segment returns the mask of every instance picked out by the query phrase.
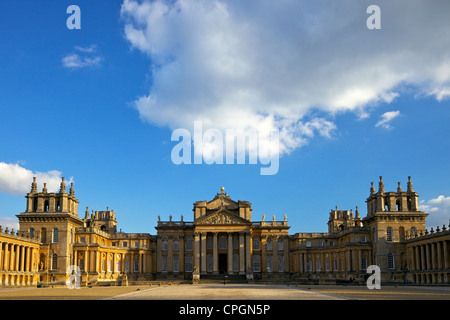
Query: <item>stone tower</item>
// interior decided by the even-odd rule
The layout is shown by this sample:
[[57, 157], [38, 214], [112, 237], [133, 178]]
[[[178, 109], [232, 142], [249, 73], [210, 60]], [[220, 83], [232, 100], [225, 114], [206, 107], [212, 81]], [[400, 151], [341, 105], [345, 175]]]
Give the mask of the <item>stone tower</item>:
[[109, 209], [108, 206], [106, 211], [93, 211], [89, 217], [89, 210], [87, 206], [85, 214], [84, 223], [85, 227], [95, 228], [108, 233], [113, 234], [117, 233], [117, 222], [114, 211]]
[[377, 193], [372, 182], [370, 190], [370, 194], [366, 201], [367, 205], [367, 215], [363, 220], [364, 226], [370, 230], [372, 245], [373, 263], [379, 266], [381, 270], [383, 280], [401, 280], [402, 273], [406, 268], [407, 261], [406, 256], [405, 240], [409, 235], [424, 231], [427, 214], [418, 210], [418, 199], [419, 195], [414, 191], [410, 176], [408, 178], [407, 191], [403, 191], [399, 181], [396, 191], [386, 192], [381, 175]]
[[33, 179], [31, 190], [26, 196], [27, 200], [27, 204], [26, 211], [16, 216], [19, 218], [19, 234], [26, 235], [38, 236], [41, 246], [39, 261], [39, 270], [43, 273], [43, 278], [47, 277], [49, 281], [65, 282], [66, 278], [66, 271], [68, 266], [72, 264], [72, 249], [74, 238], [76, 228], [83, 226], [83, 220], [78, 217], [77, 211], [79, 202], [75, 196], [74, 187], [72, 183], [68, 194], [66, 190], [65, 178], [62, 178], [59, 192], [55, 193], [48, 193], [46, 182], [42, 191], [38, 192], [37, 187], [36, 178]]
[[354, 214], [352, 210], [339, 210], [336, 206], [336, 210], [331, 210], [329, 219], [328, 224], [328, 233], [332, 234], [333, 233], [338, 233], [342, 231], [346, 230], [350, 228], [358, 228], [362, 227], [362, 220], [359, 215], [359, 210], [357, 206]]

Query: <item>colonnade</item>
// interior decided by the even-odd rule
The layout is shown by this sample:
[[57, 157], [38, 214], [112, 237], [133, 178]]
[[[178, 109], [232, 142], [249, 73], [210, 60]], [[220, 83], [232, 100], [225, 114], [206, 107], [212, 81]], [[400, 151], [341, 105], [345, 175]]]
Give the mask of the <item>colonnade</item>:
[[[252, 272], [252, 259], [251, 245], [252, 241], [250, 232], [246, 231], [242, 231], [240, 232], [231, 232], [221, 233], [220, 240], [221, 243], [219, 245], [219, 232], [194, 232], [194, 270], [199, 270], [201, 274], [205, 274], [210, 271], [208, 268], [207, 254], [208, 247], [207, 242], [207, 238], [212, 236], [212, 248], [208, 251], [212, 251], [212, 274], [219, 274], [219, 252], [226, 252], [226, 273], [231, 274], [236, 273], [241, 274], [245, 274], [248, 272]], [[238, 254], [238, 268], [235, 268], [235, 255]]]
[[413, 282], [429, 284], [442, 283], [448, 283], [450, 272], [449, 249], [449, 241], [445, 239], [442, 240], [436, 239], [433, 241], [412, 243], [407, 251], [409, 255], [409, 266]]
[[34, 285], [38, 279], [37, 260], [36, 254], [39, 250], [37, 247], [12, 241], [4, 241], [7, 239], [3, 237], [0, 241], [0, 285], [7, 286], [11, 286], [16, 285], [20, 286], [25, 285]]

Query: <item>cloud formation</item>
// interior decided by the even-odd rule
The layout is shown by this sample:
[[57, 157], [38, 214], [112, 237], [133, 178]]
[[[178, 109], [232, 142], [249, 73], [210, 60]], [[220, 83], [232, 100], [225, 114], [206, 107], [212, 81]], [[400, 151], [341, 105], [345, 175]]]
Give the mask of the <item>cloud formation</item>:
[[97, 49], [97, 45], [93, 45], [86, 47], [76, 46], [75, 49], [79, 53], [71, 53], [62, 58], [62, 63], [64, 67], [71, 69], [76, 69], [88, 67], [99, 66], [102, 61], [103, 61], [103, 57], [95, 54]]
[[450, 21], [446, 13], [450, 11], [450, 2], [413, 0], [406, 2], [378, 1], [381, 11], [381, 30], [368, 30], [366, 9], [372, 3], [365, 1], [296, 0], [274, 1], [202, 0], [150, 1], [124, 0], [121, 11], [124, 24], [124, 34], [131, 47], [147, 54], [152, 63], [152, 85], [148, 93], [136, 99], [134, 104], [143, 120], [155, 125], [191, 129], [195, 120], [203, 121], [205, 128], [280, 130], [280, 154], [288, 153], [304, 145], [316, 135], [329, 136], [335, 128], [334, 115], [344, 112], [354, 112], [361, 120], [368, 117], [367, 107], [391, 102], [402, 93], [402, 87], [414, 88], [417, 93], [432, 95], [439, 100], [446, 96], [450, 86], [450, 40], [446, 32], [450, 27]]
[[390, 129], [392, 128], [390, 124], [391, 121], [396, 118], [400, 115], [400, 111], [396, 110], [398, 111], [392, 111], [386, 112], [382, 115], [380, 120], [376, 123], [375, 127], [381, 127], [385, 129]]
[[421, 200], [419, 204], [419, 209], [430, 214], [427, 218], [427, 226], [435, 228], [436, 226], [440, 226], [441, 229], [444, 224], [449, 228], [450, 221], [450, 196], [446, 197], [443, 195], [439, 195], [437, 198], [429, 200]]
[[[34, 172], [21, 166], [18, 164], [11, 164], [0, 162], [0, 192], [8, 193], [9, 194], [22, 195], [28, 193], [30, 190], [33, 177], [37, 177], [38, 189], [40, 191], [43, 187], [43, 183], [47, 183], [48, 192], [58, 192], [61, 181], [61, 172], [56, 170], [45, 172]], [[68, 182], [72, 182], [72, 177]]]

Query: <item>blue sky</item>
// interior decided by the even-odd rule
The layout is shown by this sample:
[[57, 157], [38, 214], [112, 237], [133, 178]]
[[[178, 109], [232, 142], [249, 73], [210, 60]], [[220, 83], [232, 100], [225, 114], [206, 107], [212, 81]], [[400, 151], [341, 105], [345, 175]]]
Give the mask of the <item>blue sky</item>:
[[[161, 2], [104, 0], [78, 1], [5, 1], [0, 3], [0, 138], [0, 218], [1, 224], [16, 222], [15, 215], [25, 210], [25, 195], [31, 184], [31, 176], [40, 174], [54, 184], [63, 176], [74, 181], [80, 217], [84, 217], [84, 209], [103, 210], [108, 206], [116, 212], [120, 228], [127, 232], [155, 232], [157, 217], [192, 220], [192, 206], [195, 201], [212, 199], [223, 185], [233, 200], [247, 200], [253, 204], [253, 221], [275, 214], [280, 221], [286, 213], [292, 232], [325, 232], [330, 208], [354, 209], [358, 205], [362, 216], [366, 214], [365, 198], [369, 195], [370, 182], [382, 175], [387, 190], [396, 191], [398, 180], [406, 190], [407, 177], [411, 176], [423, 209], [429, 213], [429, 227], [448, 223], [450, 217], [449, 150], [450, 91], [449, 24], [443, 13], [449, 5], [438, 1], [409, 9], [380, 1], [382, 30], [367, 30], [366, 23], [368, 2], [343, 1], [339, 6], [326, 1], [318, 1], [318, 6], [299, 1], [278, 5], [268, 2], [210, 1], [183, 1]], [[269, 176], [260, 175], [260, 165], [174, 165], [171, 160], [172, 131], [179, 127], [190, 129], [194, 118], [221, 130], [244, 124], [254, 128], [265, 124], [284, 133], [278, 174]], [[73, 3], [81, 8], [81, 30], [68, 30], [66, 8]]]

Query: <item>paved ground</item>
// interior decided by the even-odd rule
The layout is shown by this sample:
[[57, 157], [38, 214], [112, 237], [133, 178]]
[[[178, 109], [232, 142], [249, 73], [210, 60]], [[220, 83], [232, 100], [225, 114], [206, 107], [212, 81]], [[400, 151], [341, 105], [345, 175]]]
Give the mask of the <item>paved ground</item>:
[[402, 287], [384, 286], [379, 290], [370, 290], [363, 286], [297, 286], [252, 284], [203, 284], [195, 285], [183, 284], [179, 285], [150, 286], [148, 285], [123, 287], [97, 287], [76, 289], [60, 288], [0, 288], [0, 300], [98, 300], [102, 299], [125, 300], [257, 300], [337, 300], [341, 299], [374, 300], [450, 300], [450, 287]]

